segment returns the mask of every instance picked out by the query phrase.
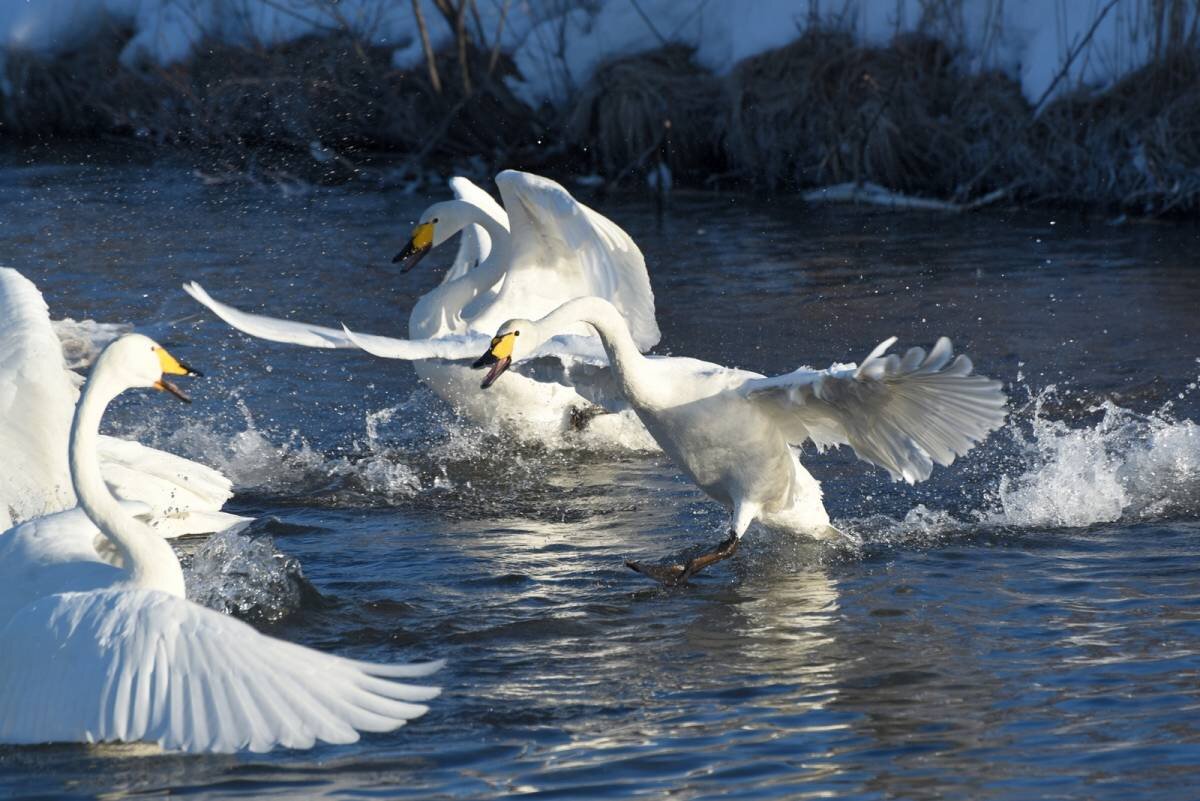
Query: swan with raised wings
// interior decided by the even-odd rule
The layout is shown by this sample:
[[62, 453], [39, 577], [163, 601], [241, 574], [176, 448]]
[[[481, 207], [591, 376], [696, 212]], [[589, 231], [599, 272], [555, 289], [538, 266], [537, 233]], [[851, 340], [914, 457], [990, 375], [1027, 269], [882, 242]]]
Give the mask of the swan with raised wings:
[[928, 478], [935, 464], [947, 465], [1004, 422], [1005, 398], [998, 382], [972, 373], [972, 363], [965, 355], [954, 356], [949, 339], [940, 338], [930, 353], [913, 347], [902, 357], [885, 354], [895, 337], [877, 346], [860, 365], [837, 364], [826, 370], [801, 369], [775, 378], [689, 358], [646, 356], [640, 353], [623, 318], [609, 302], [593, 297], [569, 301], [536, 322], [517, 318], [503, 323], [475, 368], [490, 367], [482, 385], [486, 390], [514, 363], [527, 358], [549, 337], [585, 322], [598, 332], [612, 368], [591, 370], [590, 383], [600, 385], [606, 372], [615, 386], [611, 394], [626, 398], [660, 446], [701, 489], [731, 510], [729, 536], [707, 553], [679, 563], [656, 565], [628, 562], [629, 567], [671, 586], [684, 582], [701, 569], [733, 555], [751, 522], [758, 520], [768, 526], [822, 539], [838, 535], [824, 507], [820, 485], [800, 463], [795, 448], [810, 440], [820, 449], [833, 445], [849, 445], [860, 459], [884, 468], [895, 479], [913, 483]]
[[147, 337], [131, 333], [110, 344], [95, 362], [74, 415], [69, 446], [70, 475], [80, 508], [29, 521], [0, 534], [0, 707], [0, 744], [27, 744], [62, 742], [153, 742], [168, 750], [220, 752], [310, 747], [317, 741], [344, 743], [357, 740], [359, 731], [390, 731], [427, 711], [422, 702], [437, 696], [436, 688], [404, 684], [394, 679], [429, 675], [441, 664], [379, 665], [343, 658], [265, 636], [247, 624], [188, 601], [181, 566], [170, 545], [112, 496], [103, 480], [98, 452], [98, 427], [108, 403], [127, 389], [152, 387], [185, 397], [165, 376], [196, 374]]
[[[659, 341], [653, 297], [641, 250], [619, 226], [574, 199], [562, 186], [546, 178], [510, 170], [496, 176], [504, 209], [484, 191], [462, 177], [450, 181], [457, 198], [430, 206], [422, 215], [405, 249], [395, 258], [410, 270], [427, 252], [462, 232], [458, 257], [440, 286], [421, 297], [410, 314], [408, 340], [359, 335], [374, 355], [413, 361], [419, 376], [440, 396], [475, 423], [500, 429], [523, 438], [554, 442], [564, 433], [582, 427], [599, 442], [645, 448], [655, 446], [636, 417], [628, 410], [606, 415], [573, 385], [515, 375], [503, 390], [509, 402], [501, 404], [481, 402], [468, 366], [444, 360], [468, 339], [483, 348], [497, 325], [517, 313], [545, 314], [570, 298], [595, 295], [611, 301], [627, 322], [638, 349], [647, 351]], [[215, 300], [195, 282], [184, 285], [186, 292], [234, 328], [260, 338], [321, 348], [353, 347], [356, 343], [344, 331], [242, 312]], [[543, 356], [559, 369], [604, 358], [601, 346], [588, 326], [569, 328]]]
[[[70, 479], [67, 460], [69, 430], [79, 392], [80, 376], [67, 368], [59, 338], [52, 327], [46, 303], [35, 285], [13, 268], [0, 268], [0, 454], [0, 530], [24, 520], [70, 508], [76, 503]], [[97, 443], [104, 480], [120, 499], [138, 503], [139, 513], [163, 536], [214, 532], [245, 524], [248, 519], [220, 511], [232, 494], [231, 482], [216, 470], [177, 456], [116, 437], [100, 436]]]

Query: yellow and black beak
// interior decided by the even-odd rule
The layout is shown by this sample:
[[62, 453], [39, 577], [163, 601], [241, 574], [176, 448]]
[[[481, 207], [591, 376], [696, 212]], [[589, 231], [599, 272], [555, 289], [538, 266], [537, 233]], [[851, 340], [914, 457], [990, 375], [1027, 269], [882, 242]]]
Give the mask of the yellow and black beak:
[[431, 222], [420, 224], [415, 228], [409, 241], [401, 251], [392, 259], [393, 263], [402, 263], [401, 271], [405, 273], [414, 268], [417, 264], [432, 247], [435, 225]]
[[487, 352], [472, 364], [472, 368], [479, 369], [486, 367], [491, 367], [481, 384], [481, 389], [488, 389], [495, 381], [511, 364], [513, 349], [518, 332], [510, 332], [505, 334], [494, 337]]
[[191, 399], [173, 383], [165, 378], [166, 375], [180, 375], [192, 377], [201, 376], [200, 372], [179, 361], [163, 348], [159, 346], [156, 351], [164, 376], [154, 383], [154, 387], [162, 391], [168, 392], [184, 402], [190, 403]]

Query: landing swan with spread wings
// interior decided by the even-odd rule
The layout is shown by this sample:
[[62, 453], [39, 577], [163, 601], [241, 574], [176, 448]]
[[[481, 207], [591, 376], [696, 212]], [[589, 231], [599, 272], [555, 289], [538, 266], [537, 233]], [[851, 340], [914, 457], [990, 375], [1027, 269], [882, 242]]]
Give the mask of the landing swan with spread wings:
[[652, 565], [630, 562], [628, 566], [667, 584], [682, 583], [699, 570], [734, 554], [751, 521], [821, 539], [838, 535], [823, 505], [820, 485], [800, 463], [794, 448], [810, 440], [819, 448], [848, 444], [859, 458], [886, 469], [894, 479], [914, 483], [929, 477], [934, 464], [949, 465], [1005, 420], [1005, 398], [998, 382], [972, 373], [972, 363], [965, 355], [954, 356], [949, 339], [940, 338], [929, 353], [914, 347], [901, 356], [885, 355], [896, 339], [890, 338], [874, 349], [860, 365], [838, 364], [826, 370], [801, 369], [771, 378], [690, 358], [644, 356], [639, 350], [623, 318], [609, 302], [595, 297], [571, 300], [537, 321], [518, 319], [503, 323], [474, 367], [490, 367], [482, 387], [492, 386], [512, 365], [530, 357], [555, 333], [586, 323], [598, 332], [612, 368], [590, 368], [589, 385], [601, 386], [605, 373], [613, 386], [609, 396], [624, 395], [660, 446], [701, 489], [731, 510], [730, 535], [709, 553], [678, 564]]

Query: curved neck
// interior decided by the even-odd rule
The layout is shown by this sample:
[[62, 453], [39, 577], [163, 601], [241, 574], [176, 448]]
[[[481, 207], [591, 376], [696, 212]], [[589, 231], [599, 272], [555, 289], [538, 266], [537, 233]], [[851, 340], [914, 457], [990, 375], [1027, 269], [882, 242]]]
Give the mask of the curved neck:
[[510, 231], [473, 204], [462, 202], [463, 214], [466, 224], [475, 223], [483, 227], [488, 234], [491, 241], [491, 248], [486, 259], [465, 275], [445, 286], [453, 293], [456, 302], [461, 297], [463, 301], [454, 303], [453, 307], [455, 311], [459, 311], [477, 295], [488, 290], [504, 277], [509, 266], [511, 250]]
[[597, 331], [610, 362], [620, 381], [625, 394], [635, 406], [652, 404], [651, 390], [653, 383], [648, 380], [649, 362], [638, 348], [622, 315], [610, 302], [598, 297], [581, 297], [566, 302], [537, 322], [538, 327], [550, 336], [568, 329], [575, 323], [582, 322], [589, 324]]
[[76, 408], [71, 431], [69, 462], [72, 481], [80, 506], [88, 517], [117, 548], [131, 584], [140, 588], [158, 590], [182, 597], [185, 593], [182, 570], [174, 553], [166, 541], [130, 515], [108, 489], [102, 477], [98, 452], [99, 425], [104, 412], [111, 401], [126, 388], [104, 376], [103, 362], [97, 362]]
[[510, 257], [510, 234], [508, 229], [473, 204], [462, 201], [447, 201], [457, 206], [459, 218], [463, 223], [451, 236], [462, 231], [468, 224], [476, 223], [485, 229], [491, 241], [491, 249], [486, 259], [464, 275], [442, 284], [422, 297], [413, 308], [409, 321], [410, 337], [425, 337], [462, 330], [466, 327], [461, 317], [463, 309], [474, 299], [491, 288], [505, 276]]

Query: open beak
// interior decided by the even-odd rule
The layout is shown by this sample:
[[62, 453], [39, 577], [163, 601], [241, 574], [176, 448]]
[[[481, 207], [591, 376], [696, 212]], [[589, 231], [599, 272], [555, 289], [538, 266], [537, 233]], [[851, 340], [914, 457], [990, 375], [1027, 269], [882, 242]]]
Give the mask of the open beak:
[[401, 272], [406, 273], [413, 269], [432, 247], [434, 223], [423, 223], [415, 228], [409, 241], [404, 247], [393, 259], [393, 263], [401, 263]]
[[192, 403], [191, 398], [181, 390], [173, 383], [163, 378], [153, 384], [155, 388], [169, 393], [185, 403]]
[[481, 369], [485, 367], [490, 367], [489, 371], [481, 383], [481, 389], [488, 389], [502, 373], [506, 371], [512, 362], [512, 354], [515, 336], [515, 331], [500, 336], [494, 337], [487, 352], [472, 364], [473, 369]]
[[202, 375], [200, 372], [181, 362], [160, 346], [156, 349], [163, 375], [153, 386], [161, 391], [167, 392], [189, 404], [192, 400], [173, 383], [167, 379], [165, 375], [181, 375], [191, 377], [197, 377]]
[[486, 389], [491, 386], [498, 377], [508, 368], [511, 363], [511, 357], [505, 357], [497, 358], [490, 350], [473, 363], [472, 367], [478, 369], [489, 366], [491, 367], [481, 384], [481, 389]]

